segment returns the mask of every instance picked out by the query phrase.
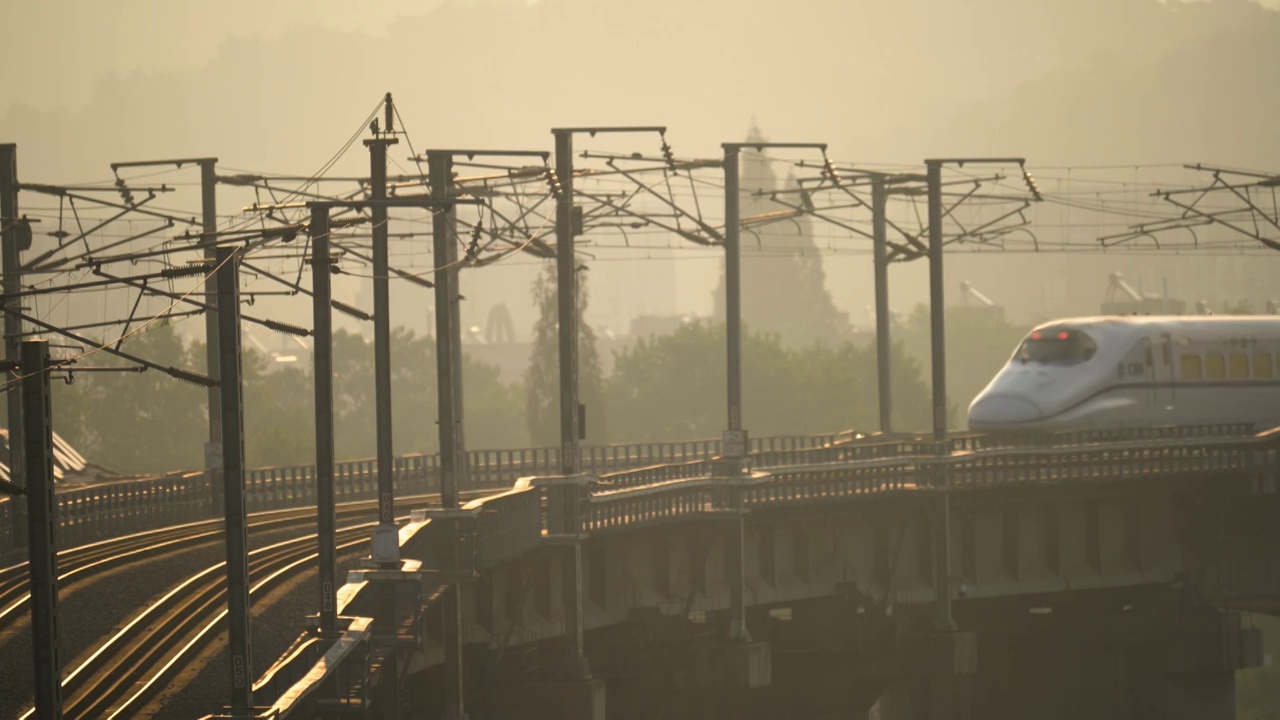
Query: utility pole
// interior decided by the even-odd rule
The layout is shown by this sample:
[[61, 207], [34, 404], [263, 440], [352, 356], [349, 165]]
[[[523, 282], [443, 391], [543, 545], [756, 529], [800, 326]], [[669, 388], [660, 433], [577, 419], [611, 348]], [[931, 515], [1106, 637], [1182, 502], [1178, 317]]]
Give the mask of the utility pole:
[[[871, 209], [872, 231], [868, 233], [861, 229], [823, 215], [811, 208], [794, 207], [797, 211], [802, 209], [835, 225], [873, 241], [873, 255], [879, 428], [882, 433], [892, 432], [893, 407], [892, 358], [892, 318], [890, 314], [888, 268], [894, 257], [890, 252], [887, 231], [890, 226], [905, 236], [906, 232], [887, 218], [887, 202], [890, 195], [917, 195], [923, 192], [917, 187], [903, 185], [926, 182], [926, 176], [918, 173], [890, 173], [853, 168], [837, 169], [828, 162], [822, 164], [824, 182], [833, 179], [835, 189], [842, 189], [853, 198], [855, 205]], [[849, 189], [862, 185], [864, 180], [871, 187], [871, 199], [869, 204]], [[895, 247], [909, 260], [920, 256], [901, 247]], [[921, 250], [928, 249], [914, 237], [908, 236], [908, 242]], [[847, 173], [858, 178], [852, 183], [845, 183], [840, 176]]]
[[390, 92], [386, 94], [384, 105], [385, 133], [378, 133], [376, 121], [373, 127], [376, 137], [363, 141], [370, 151], [370, 196], [371, 200], [374, 314], [374, 354], [378, 525], [374, 530], [372, 544], [374, 562], [385, 568], [398, 568], [400, 557], [394, 510], [394, 490], [392, 420], [388, 231], [386, 161], [388, 147], [399, 142], [392, 134], [394, 113]]
[[933, 438], [935, 442], [940, 443], [946, 441], [947, 403], [945, 355], [945, 303], [943, 261], [943, 213], [941, 195], [941, 160], [926, 160], [929, 234], [928, 256], [929, 260], [932, 395]]
[[29, 544], [29, 563], [36, 716], [40, 720], [62, 719], [61, 668], [59, 657], [57, 561], [55, 536], [56, 514], [53, 473], [51, 395], [48, 368], [48, 343], [44, 340], [26, 340], [21, 343], [20, 360], [21, 392], [9, 392], [10, 397], [20, 395], [21, 419], [25, 432], [24, 460], [27, 471], [26, 484], [30, 501]]
[[[726, 355], [728, 413], [728, 426], [723, 435], [721, 455], [724, 479], [742, 484], [748, 469], [749, 442], [743, 419], [743, 392], [741, 376], [741, 332], [742, 328], [740, 236], [741, 232], [740, 155], [743, 148], [754, 148], [759, 152], [766, 148], [800, 148], [825, 150], [827, 145], [818, 143], [738, 143], [722, 143], [725, 196], [725, 227]], [[745, 517], [743, 501], [743, 488], [740, 484], [735, 493], [735, 513], [726, 544], [731, 603], [728, 641], [738, 643], [749, 643], [752, 639], [747, 628], [745, 602]]]
[[569, 493], [567, 511], [569, 539], [562, 589], [564, 595], [566, 635], [569, 641], [566, 673], [577, 679], [590, 677], [585, 649], [583, 601], [582, 516], [586, 487], [579, 477], [579, 442], [583, 435], [584, 411], [579, 402], [578, 350], [577, 271], [574, 245], [575, 227], [573, 135], [586, 132], [593, 137], [601, 133], [652, 133], [665, 134], [666, 128], [661, 126], [556, 128], [552, 130], [555, 142], [555, 178], [558, 189], [555, 230], [556, 234], [558, 336], [560, 382], [561, 474], [568, 480], [565, 491]]
[[[1017, 164], [1022, 167], [1026, 161], [1021, 158], [954, 158], [950, 159], [925, 159], [928, 207], [931, 350], [931, 362], [933, 401], [933, 433], [938, 461], [934, 481], [940, 496], [940, 518], [935, 527], [935, 545], [936, 567], [935, 585], [938, 599], [935, 627], [938, 631], [951, 631], [956, 629], [952, 613], [951, 583], [950, 490], [946, 467], [940, 461], [951, 454], [947, 446], [947, 413], [943, 249], [944, 243], [943, 222], [945, 215], [942, 202], [941, 168], [945, 164]], [[1024, 176], [1035, 197], [1040, 196], [1024, 170]]]
[[579, 466], [578, 445], [580, 437], [578, 358], [577, 278], [573, 221], [574, 203], [573, 130], [558, 129], [553, 131], [555, 142], [555, 172], [560, 191], [556, 206], [555, 227], [556, 235], [558, 343], [560, 384], [561, 474], [567, 476], [576, 474]]
[[[461, 343], [459, 274], [456, 232], [456, 215], [447, 207], [439, 205], [432, 209], [433, 219], [434, 288], [435, 304], [437, 384], [440, 463], [441, 471], [441, 504], [446, 509], [458, 508], [461, 487], [465, 484], [466, 460], [462, 429], [462, 409], [460, 347]], [[429, 150], [427, 154], [431, 199], [442, 204], [452, 196], [453, 151]]]
[[333, 635], [336, 631], [336, 549], [334, 467], [334, 435], [331, 274], [329, 206], [311, 202], [310, 236], [312, 241], [313, 357], [313, 382], [315, 397], [316, 469], [317, 495], [319, 602], [319, 629], [322, 635]]
[[[209, 387], [207, 393], [208, 437], [205, 447], [205, 468], [207, 480], [214, 495], [214, 504], [221, 485], [218, 473], [222, 465], [222, 402], [220, 389], [216, 384]], [[216, 185], [217, 187], [216, 158], [203, 158], [198, 161], [201, 170], [202, 226], [205, 262], [215, 267], [217, 250], [213, 243], [217, 230]], [[215, 381], [219, 379], [219, 332], [218, 315], [216, 311], [205, 313], [206, 370], [209, 377]], [[206, 297], [217, 298], [218, 280], [216, 272], [205, 283]]]
[[[457, 217], [450, 203], [458, 197], [453, 182], [453, 156], [464, 155], [471, 159], [480, 156], [537, 156], [546, 161], [548, 153], [527, 151], [428, 150], [426, 154], [433, 207], [433, 238], [438, 417], [442, 512], [437, 521], [448, 523], [457, 522], [461, 490], [467, 483], [468, 468], [464, 433], [460, 306], [461, 295], [459, 279], [462, 265], [458, 258]], [[466, 720], [460, 589], [455, 581], [442, 596], [443, 638], [445, 653], [445, 703], [447, 720]], [[463, 533], [455, 532], [452, 537], [459, 537]], [[451, 557], [458, 558], [456, 548]]]
[[[740, 213], [740, 147], [726, 144], [723, 148], [724, 154], [723, 162], [725, 181], [725, 264], [728, 401], [728, 427], [722, 440], [722, 455], [729, 463], [727, 470], [735, 478], [744, 473], [748, 450], [746, 433], [742, 425], [740, 243], [741, 220]], [[733, 520], [727, 546], [731, 609], [728, 639], [732, 642], [751, 642], [746, 622], [745, 597], [745, 519], [740, 512]]]
[[[433, 219], [433, 240], [438, 419], [442, 506], [446, 513], [459, 507], [460, 487], [466, 482], [466, 458], [462, 429], [463, 416], [462, 407], [460, 348], [461, 340], [456, 228], [456, 215], [446, 206], [432, 207]], [[465, 704], [461, 602], [459, 582], [456, 577], [442, 597], [443, 637], [445, 656], [445, 720], [466, 720]], [[445, 151], [428, 151], [428, 172], [432, 199], [437, 202], [447, 201], [452, 195], [452, 154]], [[444, 516], [443, 521], [452, 524], [458, 520]], [[459, 554], [456, 547], [450, 556], [456, 559]]]
[[[331, 208], [372, 208], [377, 216], [386, 217], [387, 208], [392, 206], [436, 209], [440, 205], [432, 200], [415, 197], [376, 200], [323, 201], [310, 203], [313, 247], [313, 313], [315, 317], [315, 368], [317, 427], [317, 477], [319, 484], [317, 495], [320, 537], [321, 573], [321, 630], [329, 623], [336, 625], [336, 618], [331, 619], [326, 615], [336, 611], [336, 599], [333, 595], [334, 554], [333, 521], [333, 443], [331, 290], [328, 277], [332, 270], [329, 234], [332, 228], [330, 214]], [[398, 558], [398, 534], [392, 514], [391, 522], [375, 527], [374, 543], [376, 575], [374, 579], [375, 607], [375, 647], [385, 650], [381, 672], [386, 681], [377, 702], [382, 709], [380, 717], [399, 718], [400, 696], [396, 643], [397, 637], [396, 581], [404, 577], [398, 559], [387, 566], [386, 554], [393, 550]], [[383, 555], [378, 557], [378, 530], [390, 527], [389, 536], [384, 536]], [[479, 204], [477, 200], [450, 200], [455, 203]], [[330, 588], [323, 587], [326, 574], [330, 579]]]
[[879, 173], [871, 175], [872, 191], [872, 224], [877, 363], [879, 426], [882, 433], [890, 433], [892, 428], [891, 349], [888, 278], [888, 259], [886, 218], [887, 192], [885, 176]]
[[1023, 168], [1023, 176], [1033, 196], [1039, 200], [1040, 195], [1029, 175], [1025, 174], [1025, 158], [948, 158], [948, 159], [925, 159], [928, 206], [928, 248], [930, 291], [931, 361], [933, 400], [933, 434], [935, 442], [942, 443], [947, 439], [946, 415], [947, 409], [945, 331], [945, 307], [943, 249], [944, 244], [943, 221], [954, 208], [943, 211], [941, 169], [944, 164], [1017, 164]]
[[[0, 242], [2, 246], [3, 292], [11, 299], [20, 291], [22, 275], [20, 233], [22, 229], [18, 215], [18, 186], [16, 162], [16, 144], [0, 144]], [[25, 485], [23, 466], [23, 443], [20, 394], [11, 391], [6, 397], [6, 402], [9, 456], [8, 460], [10, 481], [20, 487]], [[4, 359], [15, 364], [20, 362], [20, 337], [23, 331], [23, 325], [18, 315], [12, 312], [4, 312]], [[10, 498], [14, 512], [13, 543], [17, 548], [27, 543], [27, 499], [19, 494]], [[8, 300], [17, 307], [7, 309], [20, 310], [21, 301], [17, 299]]]
[[[928, 253], [929, 263], [933, 437], [935, 442], [937, 462], [947, 455], [944, 444], [947, 436], [946, 420], [945, 311], [943, 260], [943, 213], [941, 195], [941, 161], [926, 160], [929, 236]], [[948, 632], [956, 629], [952, 614], [949, 491], [943, 465], [935, 465], [935, 482], [939, 487], [940, 493], [938, 522], [934, 525], [936, 611], [935, 631]]]
[[731, 142], [722, 144], [725, 191], [725, 261], [727, 368], [728, 427], [723, 437], [722, 456], [726, 462], [744, 465], [749, 449], [748, 435], [743, 423], [743, 391], [741, 377], [741, 275], [740, 242], [741, 227], [739, 162], [742, 148], [750, 148], [760, 152], [767, 148], [796, 149], [817, 149], [825, 152], [826, 145], [821, 143]]
[[222, 413], [222, 464], [228, 604], [228, 636], [231, 676], [231, 712], [234, 717], [252, 717], [254, 713], [252, 694], [253, 675], [249, 618], [250, 607], [246, 511], [244, 487], [244, 453], [238, 265], [240, 249], [221, 245], [216, 249], [217, 307], [219, 350], [218, 364]]
[[736, 144], [723, 144], [723, 167], [725, 186], [725, 222], [726, 362], [728, 411], [727, 427], [722, 444], [722, 455], [727, 459], [742, 461], [747, 454], [747, 439], [742, 420], [741, 355], [741, 298], [740, 241], [741, 228], [740, 193], [740, 162], [741, 146]]

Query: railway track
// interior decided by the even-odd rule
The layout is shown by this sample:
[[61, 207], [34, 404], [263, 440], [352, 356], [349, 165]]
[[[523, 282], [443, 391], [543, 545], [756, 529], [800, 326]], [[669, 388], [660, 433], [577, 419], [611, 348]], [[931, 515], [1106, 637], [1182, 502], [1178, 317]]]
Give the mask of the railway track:
[[[215, 564], [194, 574], [147, 607], [101, 645], [91, 656], [63, 677], [64, 711], [67, 717], [92, 718], [129, 717], [179, 670], [186, 660], [217, 635], [226, 613], [224, 563]], [[258, 599], [296, 574], [310, 570], [316, 557], [313, 537], [300, 537], [276, 543], [250, 552], [250, 599]], [[351, 550], [368, 541], [369, 532], [375, 523], [364, 522], [337, 530], [338, 551]], [[22, 717], [33, 717], [33, 710]]]
[[[195, 572], [149, 605], [99, 645], [74, 668], [63, 668], [64, 715], [70, 718], [126, 718], [137, 712], [221, 631], [226, 612], [224, 561]], [[221, 521], [214, 520], [155, 530], [66, 550], [59, 554], [60, 581], [89, 579], [112, 568], [222, 541]], [[314, 571], [316, 558], [314, 532], [261, 547], [250, 552], [250, 596], [255, 601], [302, 574]], [[351, 552], [368, 541], [373, 523], [363, 520], [376, 505], [373, 500], [342, 504], [338, 509], [337, 547], [339, 554]], [[25, 563], [0, 570], [0, 627], [18, 621], [28, 600]], [[255, 531], [302, 529], [314, 522], [314, 508], [255, 512], [249, 527]], [[399, 509], [409, 510], [438, 503], [437, 494], [399, 498]], [[34, 718], [33, 707], [20, 717]]]
[[[209, 520], [153, 530], [67, 549], [58, 553], [59, 588], [90, 579], [116, 567], [222, 541], [222, 520]], [[30, 598], [28, 565], [24, 562], [0, 570], [0, 632], [26, 616], [23, 612]], [[258, 513], [250, 522], [250, 530], [258, 532], [301, 528], [314, 519], [314, 510], [305, 508]], [[359, 512], [354, 507], [347, 512]]]

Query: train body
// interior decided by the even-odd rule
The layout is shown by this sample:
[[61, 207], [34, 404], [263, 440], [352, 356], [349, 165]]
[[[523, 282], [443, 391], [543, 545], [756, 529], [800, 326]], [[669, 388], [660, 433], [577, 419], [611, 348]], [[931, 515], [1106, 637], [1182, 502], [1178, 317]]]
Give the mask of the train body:
[[1072, 430], [1252, 422], [1256, 427], [1280, 426], [1280, 316], [1117, 316], [1066, 319], [1045, 323], [1032, 330], [1007, 363], [968, 408], [969, 426], [975, 430]]

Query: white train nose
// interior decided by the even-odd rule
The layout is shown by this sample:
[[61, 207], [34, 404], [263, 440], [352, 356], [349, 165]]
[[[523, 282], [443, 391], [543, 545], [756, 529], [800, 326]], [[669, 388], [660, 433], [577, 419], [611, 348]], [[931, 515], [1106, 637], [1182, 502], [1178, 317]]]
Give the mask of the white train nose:
[[1028, 423], [1041, 419], [1043, 415], [1039, 407], [1029, 400], [1020, 396], [1000, 394], [996, 394], [978, 398], [969, 409], [969, 419], [970, 427], [976, 429], [983, 427]]

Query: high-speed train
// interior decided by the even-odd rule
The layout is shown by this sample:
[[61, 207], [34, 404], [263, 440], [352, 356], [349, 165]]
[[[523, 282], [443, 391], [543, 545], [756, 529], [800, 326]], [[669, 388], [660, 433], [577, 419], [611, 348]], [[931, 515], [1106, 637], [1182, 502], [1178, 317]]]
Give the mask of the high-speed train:
[[1280, 316], [1114, 316], [1058, 320], [1035, 327], [987, 387], [974, 399], [968, 410], [969, 428], [976, 430], [1065, 430], [1164, 426], [1243, 422], [1265, 427], [1280, 425]]

